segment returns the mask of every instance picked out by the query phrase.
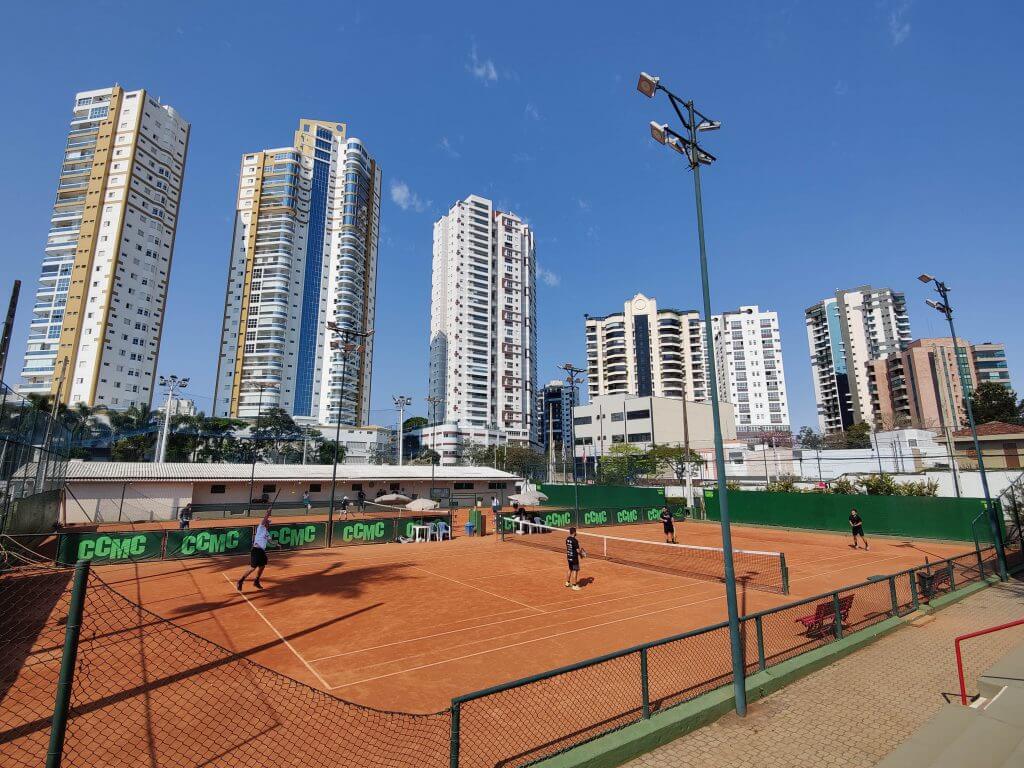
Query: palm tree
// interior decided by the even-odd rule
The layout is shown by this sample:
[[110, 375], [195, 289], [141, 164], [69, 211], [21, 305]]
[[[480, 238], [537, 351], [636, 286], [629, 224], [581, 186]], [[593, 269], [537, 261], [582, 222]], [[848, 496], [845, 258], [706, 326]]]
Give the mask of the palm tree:
[[116, 411], [108, 410], [106, 413], [114, 433], [111, 445], [111, 458], [116, 461], [139, 462], [148, 460], [152, 458], [161, 422], [160, 416], [147, 405], [133, 405], [125, 411]]

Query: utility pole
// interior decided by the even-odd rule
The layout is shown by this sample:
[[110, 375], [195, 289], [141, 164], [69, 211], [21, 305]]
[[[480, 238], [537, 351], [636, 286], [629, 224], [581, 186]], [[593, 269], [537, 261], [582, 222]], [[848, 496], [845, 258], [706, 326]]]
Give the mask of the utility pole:
[[[572, 473], [574, 489], [574, 499], [575, 519], [579, 521], [579, 499], [578, 480], [575, 451], [574, 409], [570, 414], [570, 453], [572, 464]], [[584, 369], [575, 367], [572, 363], [568, 362], [559, 367], [567, 374], [566, 381], [570, 387], [570, 395], [574, 404], [577, 402], [576, 393], [577, 385], [583, 378]]]
[[[950, 411], [950, 417], [947, 421], [945, 405], [942, 401], [940, 388], [940, 420], [946, 442], [956, 497], [960, 499], [962, 495], [958, 464], [955, 459], [953, 441], [950, 426], [951, 420], [959, 429], [959, 425], [956, 415], [955, 403], [952, 388], [946, 357], [943, 350], [941, 357], [943, 375]], [[939, 351], [937, 347], [933, 347], [933, 353], [938, 355]]]
[[155, 463], [164, 463], [166, 459], [167, 446], [169, 438], [169, 426], [171, 415], [172, 405], [178, 392], [189, 385], [189, 377], [179, 379], [176, 375], [159, 377], [159, 385], [167, 388], [167, 398], [165, 404], [164, 419], [160, 437], [160, 443], [154, 459]]
[[949, 298], [950, 288], [942, 281], [929, 274], [921, 274], [918, 279], [925, 284], [934, 282], [936, 290], [943, 301], [926, 300], [926, 304], [944, 315], [948, 323], [954, 352], [954, 361], [960, 375], [961, 385], [964, 397], [964, 402], [985, 499], [991, 533], [996, 551], [1000, 581], [1008, 581], [1005, 553], [997, 513], [991, 498], [984, 462], [971, 402], [971, 385], [965, 366], [961, 364], [961, 356], [959, 344], [954, 325], [953, 312]]
[[398, 465], [403, 466], [403, 447], [404, 425], [404, 416], [405, 408], [412, 404], [412, 399], [406, 396], [398, 395], [400, 396], [393, 396], [393, 401], [398, 411], [399, 415], [397, 434], [397, 441]]
[[20, 292], [21, 280], [15, 280], [13, 284], [12, 291], [0, 341], [0, 382], [4, 378], [9, 349], [10, 341], [12, 334]]
[[[435, 470], [436, 460], [440, 457], [436, 450], [437, 424], [436, 410], [438, 405], [442, 402], [441, 398], [434, 396], [428, 396], [426, 400], [430, 407], [432, 428], [431, 431], [431, 450], [433, 455], [431, 457], [431, 483], [429, 497], [432, 501], [433, 499], [435, 480]], [[497, 464], [497, 445], [495, 445], [495, 464]]]

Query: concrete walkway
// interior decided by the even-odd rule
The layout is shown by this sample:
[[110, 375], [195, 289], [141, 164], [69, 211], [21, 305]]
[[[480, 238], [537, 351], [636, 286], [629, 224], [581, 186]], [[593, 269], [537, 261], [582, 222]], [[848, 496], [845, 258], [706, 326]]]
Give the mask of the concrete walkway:
[[[1015, 581], [985, 589], [924, 619], [918, 626], [910, 625], [752, 705], [743, 720], [732, 714], [627, 764], [632, 768], [871, 768], [905, 740], [958, 693], [953, 640], [957, 635], [1024, 617], [1024, 582]], [[965, 643], [964, 651], [969, 693], [976, 693], [978, 676], [1024, 639], [1024, 625]]]

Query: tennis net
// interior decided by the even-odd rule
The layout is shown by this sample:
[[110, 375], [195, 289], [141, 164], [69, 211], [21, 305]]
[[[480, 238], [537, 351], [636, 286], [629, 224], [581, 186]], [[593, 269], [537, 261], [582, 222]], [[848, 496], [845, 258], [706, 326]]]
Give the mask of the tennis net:
[[[724, 548], [657, 542], [577, 531], [576, 536], [586, 556], [666, 573], [713, 581], [724, 581]], [[788, 595], [788, 574], [784, 553], [778, 552], [733, 549], [733, 559], [737, 582], [755, 589]], [[502, 517], [502, 541], [562, 552], [566, 551], [565, 538], [570, 534], [567, 529], [529, 522], [510, 517]]]

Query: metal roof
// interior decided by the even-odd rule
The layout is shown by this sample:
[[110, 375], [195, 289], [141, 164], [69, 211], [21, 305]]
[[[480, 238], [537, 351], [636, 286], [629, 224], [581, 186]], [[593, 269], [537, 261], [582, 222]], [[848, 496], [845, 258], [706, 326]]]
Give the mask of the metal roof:
[[[249, 464], [181, 463], [91, 462], [76, 460], [69, 462], [67, 477], [68, 482], [159, 481], [173, 482], [249, 480], [254, 466]], [[402, 465], [338, 464], [337, 478], [344, 481], [372, 481], [430, 480], [431, 476], [431, 465]], [[255, 479], [263, 481], [283, 481], [331, 480], [333, 465], [319, 465], [271, 464], [257, 463], [255, 467]], [[433, 477], [439, 481], [474, 480], [518, 480], [516, 475], [489, 467], [435, 466]]]

